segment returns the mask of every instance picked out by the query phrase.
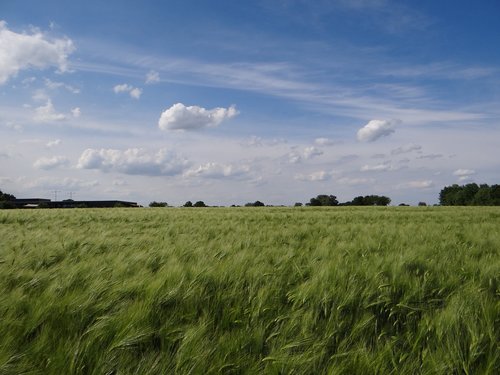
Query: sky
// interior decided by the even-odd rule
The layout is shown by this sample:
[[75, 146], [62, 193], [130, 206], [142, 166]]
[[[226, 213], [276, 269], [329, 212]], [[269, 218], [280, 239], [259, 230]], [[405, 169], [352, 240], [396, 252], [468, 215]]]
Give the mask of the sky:
[[278, 0], [232, 1], [228, 0], [108, 1], [3, 0], [0, 4], [0, 190], [22, 198], [30, 197], [84, 200], [109, 199], [132, 201], [145, 205], [154, 200], [176, 205], [201, 200], [210, 205], [229, 205], [257, 201], [277, 205], [304, 202], [319, 194], [336, 195], [341, 203], [360, 195], [387, 195], [396, 204], [437, 203], [439, 192], [445, 185], [472, 183], [500, 184], [500, 2], [496, 0], [397, 0]]

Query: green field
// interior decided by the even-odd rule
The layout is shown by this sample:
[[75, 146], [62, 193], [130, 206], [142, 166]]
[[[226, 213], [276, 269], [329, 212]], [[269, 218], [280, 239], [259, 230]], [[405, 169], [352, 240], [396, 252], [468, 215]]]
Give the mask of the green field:
[[466, 207], [307, 208], [272, 208], [7, 210], [0, 211], [0, 374], [401, 374], [499, 374], [500, 366], [500, 208]]

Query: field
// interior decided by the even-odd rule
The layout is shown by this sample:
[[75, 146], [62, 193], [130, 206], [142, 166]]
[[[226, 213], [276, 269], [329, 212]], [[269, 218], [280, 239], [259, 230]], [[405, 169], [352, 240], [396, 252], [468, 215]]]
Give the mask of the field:
[[0, 210], [0, 374], [438, 374], [499, 374], [500, 366], [500, 208], [470, 207], [304, 208], [200, 208], [31, 210]]

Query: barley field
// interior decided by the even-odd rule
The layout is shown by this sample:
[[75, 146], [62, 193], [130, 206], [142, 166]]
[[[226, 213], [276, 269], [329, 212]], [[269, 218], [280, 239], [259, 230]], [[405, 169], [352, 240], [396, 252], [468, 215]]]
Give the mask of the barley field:
[[500, 208], [472, 207], [345, 207], [307, 208], [184, 208], [36, 210], [0, 210], [0, 374], [461, 374], [499, 374], [500, 366]]

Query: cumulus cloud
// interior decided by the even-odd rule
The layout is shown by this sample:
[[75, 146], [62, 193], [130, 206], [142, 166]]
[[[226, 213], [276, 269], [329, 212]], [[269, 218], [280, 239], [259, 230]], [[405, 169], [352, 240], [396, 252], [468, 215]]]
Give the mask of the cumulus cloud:
[[50, 99], [48, 99], [45, 105], [40, 106], [35, 109], [35, 113], [34, 120], [38, 122], [53, 122], [65, 120], [67, 117], [63, 114], [56, 111]]
[[40, 31], [35, 31], [30, 34], [26, 33], [19, 33], [9, 30], [5, 21], [0, 21], [0, 84], [4, 84], [10, 78], [16, 76], [19, 71], [30, 68], [44, 69], [52, 66], [63, 72], [67, 70], [67, 61], [68, 57], [75, 49], [71, 40], [67, 39], [50, 39]]
[[245, 165], [236, 166], [232, 164], [223, 164], [211, 162], [200, 166], [196, 168], [191, 169], [185, 172], [184, 177], [197, 177], [212, 178], [216, 179], [221, 178], [238, 178], [249, 177], [250, 167], [251, 166]]
[[392, 150], [391, 153], [392, 155], [396, 155], [408, 153], [415, 151], [420, 151], [422, 148], [422, 146], [414, 144], [410, 144], [408, 145], [402, 146]]
[[114, 149], [86, 149], [80, 157], [78, 162], [77, 167], [81, 169], [93, 169], [100, 170], [104, 172], [117, 172], [132, 175], [163, 176], [170, 176], [182, 173], [189, 163], [186, 159], [179, 157], [176, 153], [163, 148], [155, 153], [149, 153], [144, 150], [136, 148], [132, 148], [123, 151]]
[[154, 84], [160, 82], [160, 77], [158, 72], [153, 70], [151, 70], [146, 74], [146, 78], [145, 83], [148, 84]]
[[365, 126], [358, 130], [357, 135], [357, 140], [364, 142], [372, 142], [382, 137], [387, 136], [394, 132], [394, 126], [401, 121], [395, 120], [370, 120]]
[[113, 90], [116, 94], [123, 93], [128, 93], [131, 97], [135, 99], [139, 99], [142, 94], [142, 89], [134, 87], [130, 85], [126, 84], [121, 84], [114, 86]]
[[38, 169], [49, 170], [69, 165], [69, 159], [63, 156], [54, 156], [49, 158], [44, 157], [37, 159], [33, 165], [33, 166]]
[[476, 172], [475, 170], [467, 169], [458, 169], [453, 172], [453, 175], [459, 177], [459, 181], [463, 182], [469, 180], [472, 176], [476, 174]]
[[158, 124], [160, 129], [165, 130], [194, 130], [209, 127], [216, 127], [225, 120], [235, 117], [239, 114], [235, 106], [231, 106], [228, 108], [221, 108], [207, 109], [197, 106], [186, 106], [181, 103], [176, 103], [162, 113]]

